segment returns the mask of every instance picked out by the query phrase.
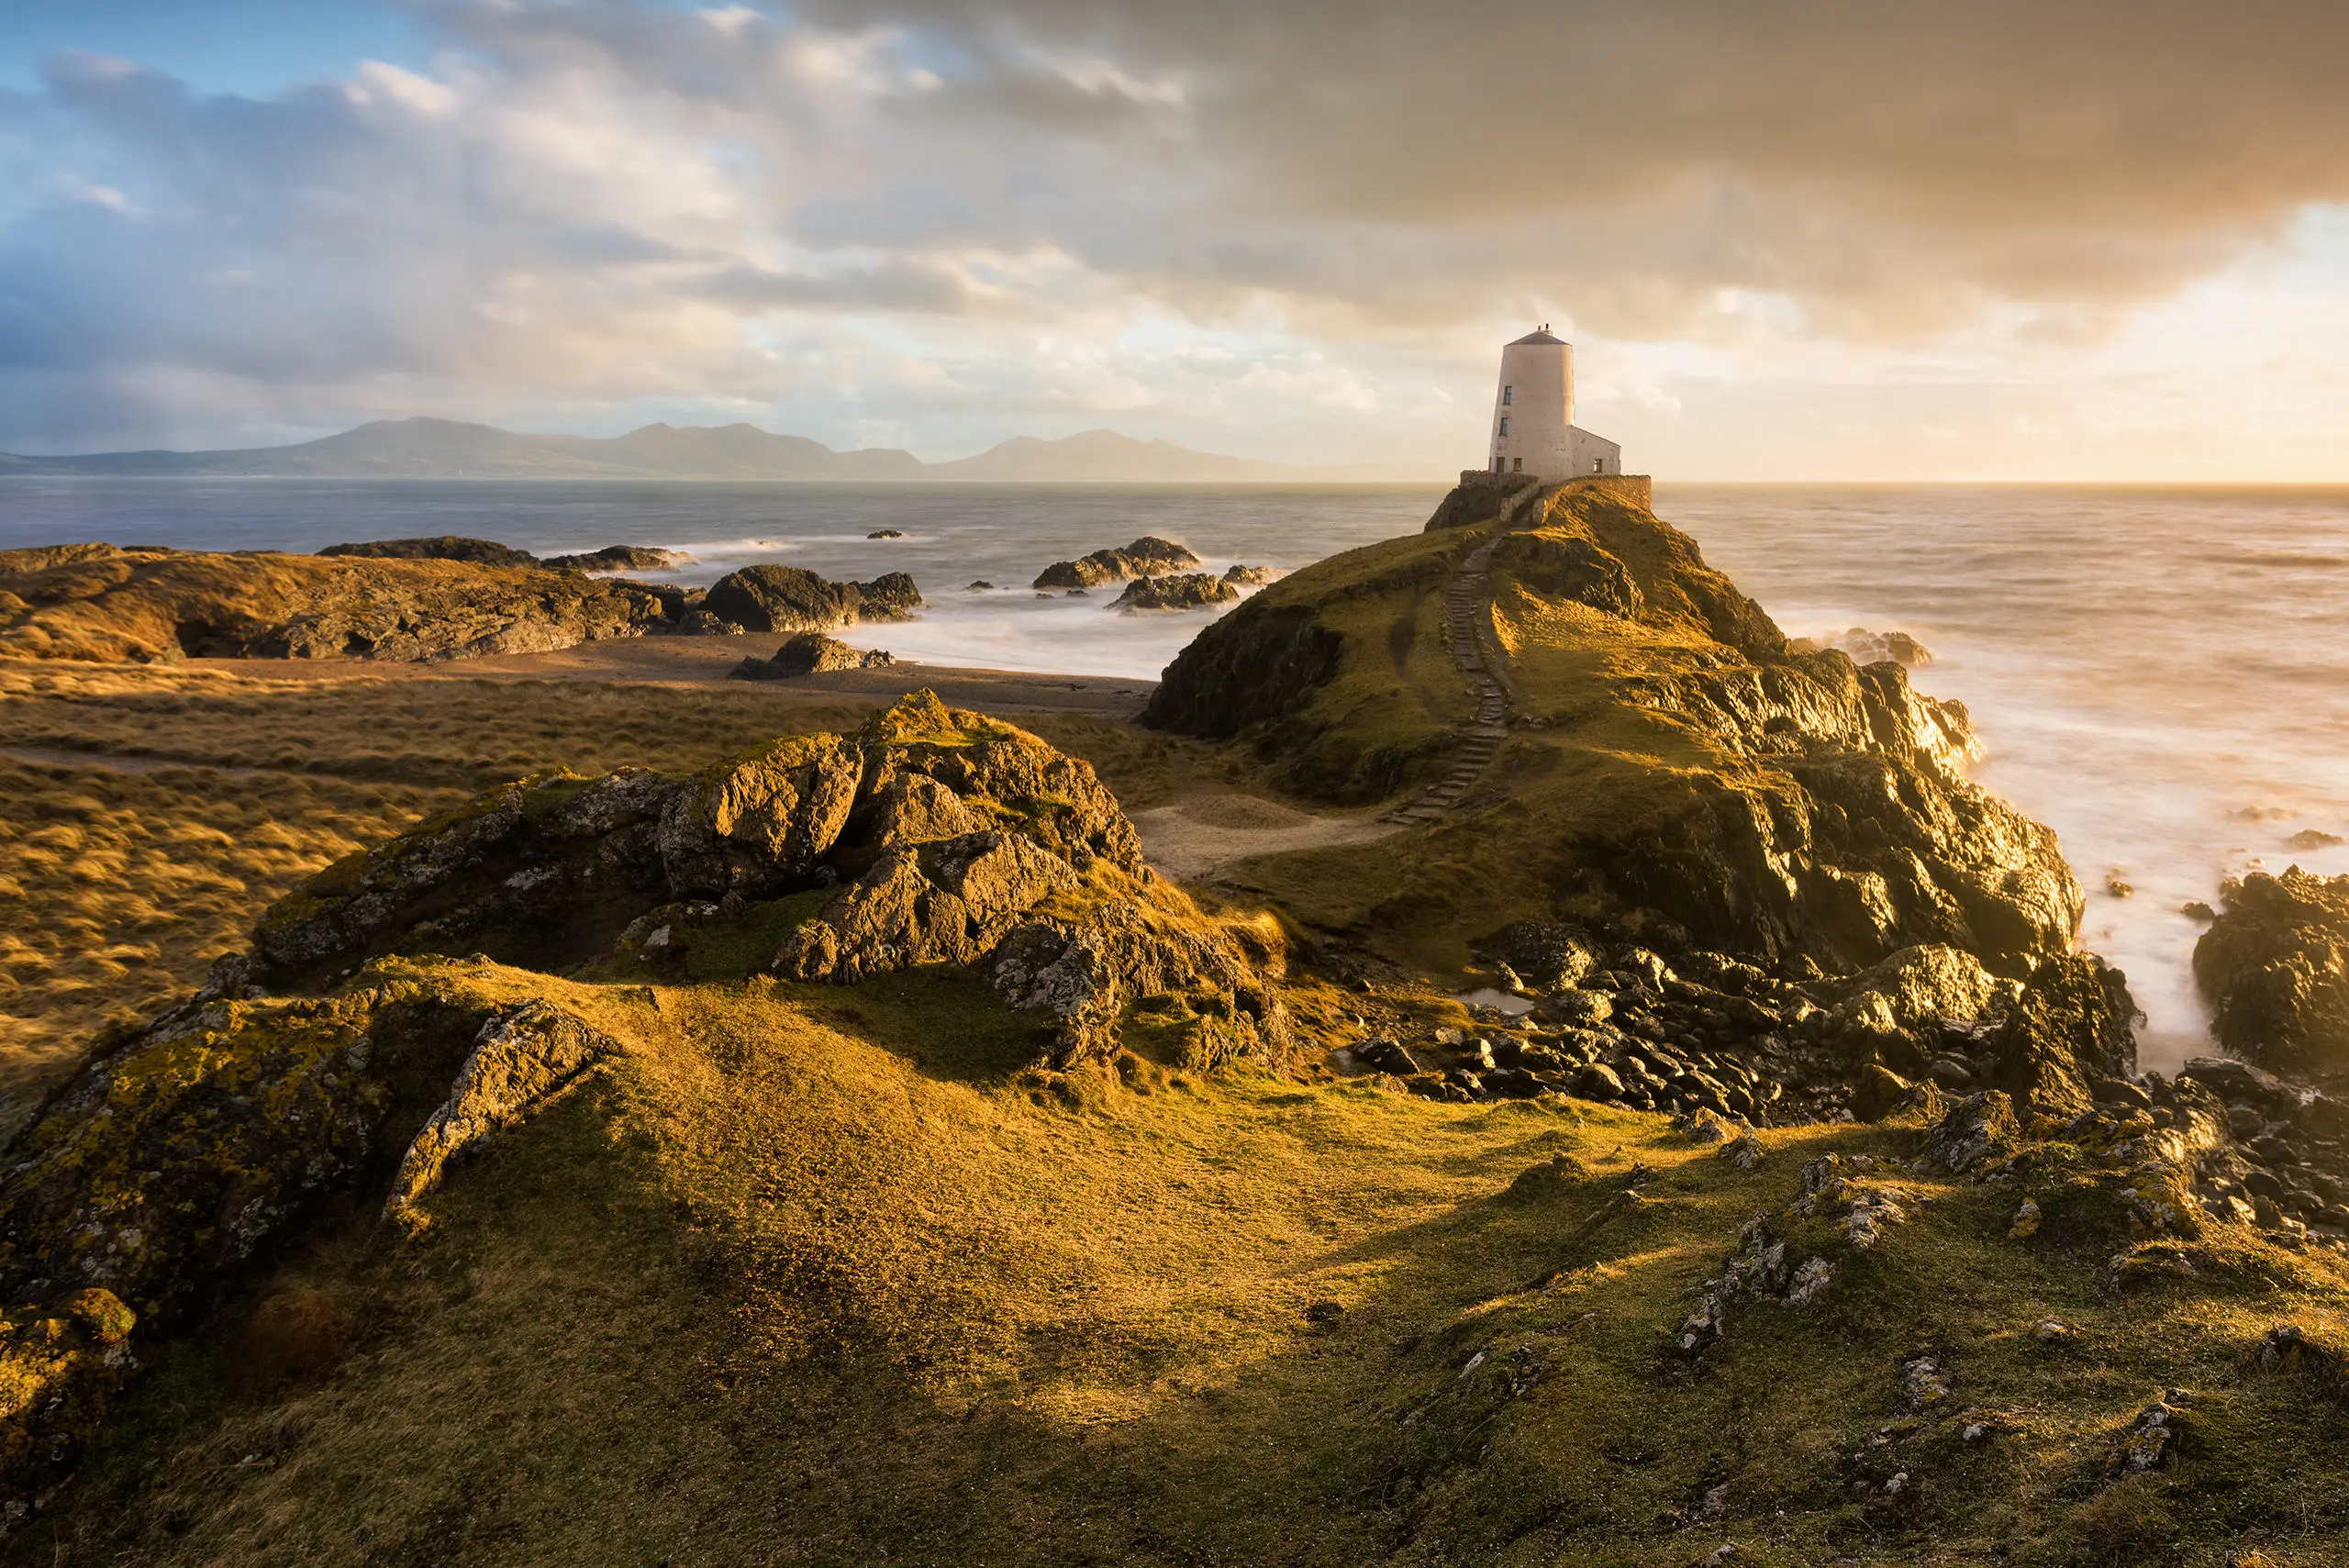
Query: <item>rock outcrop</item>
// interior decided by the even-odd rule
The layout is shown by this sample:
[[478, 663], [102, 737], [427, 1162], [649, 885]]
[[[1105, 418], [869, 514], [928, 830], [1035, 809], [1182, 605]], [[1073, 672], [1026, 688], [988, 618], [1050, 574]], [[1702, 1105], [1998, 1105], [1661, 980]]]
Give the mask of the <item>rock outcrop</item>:
[[835, 639], [815, 632], [801, 632], [790, 638], [768, 659], [745, 658], [729, 675], [730, 679], [761, 681], [798, 678], [812, 674], [858, 669], [887, 667], [895, 662], [894, 656], [886, 651], [860, 651]]
[[1111, 606], [1127, 612], [1186, 610], [1237, 602], [1241, 595], [1231, 582], [1204, 573], [1137, 577]]
[[534, 999], [484, 1023], [447, 1097], [416, 1134], [400, 1162], [385, 1206], [387, 1216], [415, 1231], [429, 1222], [422, 1205], [451, 1162], [480, 1147], [498, 1131], [526, 1118], [549, 1097], [600, 1061], [618, 1056], [624, 1049], [618, 1041], [550, 1003]]
[[611, 545], [588, 552], [566, 554], [545, 558], [540, 563], [553, 569], [597, 573], [631, 571], [667, 572], [692, 564], [694, 558], [685, 552], [638, 545]]
[[526, 567], [540, 564], [531, 553], [498, 542], [460, 536], [440, 536], [336, 544], [317, 551], [319, 555], [378, 559], [429, 560], [459, 562], [480, 565]]
[[328, 867], [273, 906], [256, 929], [251, 977], [278, 985], [330, 975], [382, 953], [487, 953], [502, 962], [545, 969], [604, 949], [645, 909], [666, 902], [726, 895], [767, 899], [807, 885], [844, 826], [857, 792], [861, 763], [854, 748], [837, 736], [790, 737], [685, 779], [631, 769], [592, 782], [563, 773], [536, 776], [488, 791], [466, 807]]
[[150, 662], [197, 657], [434, 661], [562, 649], [587, 641], [669, 631], [685, 601], [682, 592], [537, 567], [403, 556], [224, 554], [94, 545], [0, 552], [0, 653], [21, 657]]
[[1201, 565], [1200, 559], [1181, 544], [1152, 536], [1143, 536], [1122, 549], [1101, 549], [1075, 561], [1062, 561], [1045, 569], [1030, 584], [1037, 589], [1066, 589], [1087, 588], [1131, 578], [1185, 571]]
[[2227, 881], [2222, 890], [2222, 910], [2197, 943], [2193, 961], [2196, 977], [2214, 1006], [2213, 1034], [2229, 1050], [2277, 1071], [2332, 1073], [2349, 1072], [2349, 876], [2323, 878], [2292, 867], [2279, 877], [2260, 872]]
[[906, 619], [920, 607], [923, 601], [909, 574], [891, 572], [869, 583], [830, 582], [806, 569], [763, 563], [740, 569], [712, 585], [702, 605], [710, 614], [754, 631], [820, 632], [860, 622]]

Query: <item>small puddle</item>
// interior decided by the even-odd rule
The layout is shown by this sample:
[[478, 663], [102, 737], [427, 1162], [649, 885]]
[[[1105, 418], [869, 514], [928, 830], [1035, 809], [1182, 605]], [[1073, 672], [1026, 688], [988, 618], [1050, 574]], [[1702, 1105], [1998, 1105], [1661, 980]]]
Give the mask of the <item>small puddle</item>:
[[1455, 995], [1453, 999], [1469, 1007], [1492, 1007], [1509, 1017], [1518, 1017], [1529, 1012], [1538, 1004], [1535, 998], [1488, 987]]

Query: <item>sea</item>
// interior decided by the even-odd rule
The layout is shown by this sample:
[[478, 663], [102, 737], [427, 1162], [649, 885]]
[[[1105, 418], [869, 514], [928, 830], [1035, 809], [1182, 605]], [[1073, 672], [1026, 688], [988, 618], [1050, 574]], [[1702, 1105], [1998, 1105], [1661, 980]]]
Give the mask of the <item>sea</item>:
[[[1655, 505], [1794, 635], [1831, 636], [1853, 628], [1909, 632], [1934, 655], [1912, 677], [1923, 690], [1965, 702], [1987, 748], [1975, 776], [2055, 829], [2090, 896], [2082, 942], [2124, 968], [2145, 1014], [2140, 1058], [2158, 1069], [2208, 1049], [2207, 1009], [2190, 980], [2196, 903], [2215, 903], [2222, 879], [2255, 867], [2349, 873], [2349, 489], [1661, 484]], [[440, 534], [490, 538], [544, 555], [624, 542], [680, 549], [695, 559], [672, 579], [702, 584], [752, 561], [784, 561], [838, 579], [910, 572], [930, 606], [915, 622], [852, 628], [847, 639], [927, 662], [1152, 678], [1215, 613], [1121, 616], [1107, 593], [1038, 595], [1027, 585], [1044, 565], [1150, 533], [1186, 543], [1217, 572], [1234, 562], [1291, 570], [1330, 553], [1419, 528], [1442, 486], [963, 486], [662, 482], [0, 478], [0, 547], [88, 539], [220, 550], [315, 550], [339, 541]]]

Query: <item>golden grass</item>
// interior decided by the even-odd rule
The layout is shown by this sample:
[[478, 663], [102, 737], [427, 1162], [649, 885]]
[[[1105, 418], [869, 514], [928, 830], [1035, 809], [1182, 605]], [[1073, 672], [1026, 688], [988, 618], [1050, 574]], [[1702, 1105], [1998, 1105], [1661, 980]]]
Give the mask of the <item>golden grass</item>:
[[[1747, 1173], [1675, 1139], [1656, 1118], [1585, 1106], [1437, 1106], [1359, 1084], [1240, 1078], [1063, 1095], [1015, 1073], [1020, 1024], [956, 974], [902, 975], [847, 990], [733, 984], [640, 993], [491, 970], [468, 982], [517, 995], [550, 992], [632, 1044], [628, 1059], [451, 1180], [429, 1241], [408, 1247], [362, 1225], [291, 1263], [169, 1365], [80, 1482], [27, 1538], [36, 1555], [147, 1564], [303, 1562], [1090, 1564], [1686, 1563], [1727, 1538], [1757, 1564], [2014, 1562], [2210, 1561], [2176, 1547], [2254, 1541], [2313, 1564], [2349, 1519], [2340, 1412], [2307, 1385], [2251, 1372], [2246, 1351], [2272, 1321], [2335, 1322], [2349, 1298], [2338, 1263], [2223, 1230], [2204, 1281], [2121, 1297], [2105, 1284], [2106, 1236], [2023, 1247], [2002, 1239], [2012, 1195], [1894, 1172], [1911, 1213], [1808, 1310], [1749, 1304], [1698, 1378], [1666, 1376], [1669, 1337], [1753, 1212], [1787, 1203], [1804, 1157], [1902, 1150], [1906, 1129], [1814, 1128], [1763, 1134], [1768, 1162]], [[2176, 1469], [2114, 1489], [2105, 1476], [2114, 1434], [2165, 1384], [2198, 1391], [2199, 1436]], [[1997, 1435], [1974, 1444], [1903, 1411], [1901, 1362], [1937, 1355], [1961, 1407], [1987, 1415]], [[276, 1324], [354, 1325], [343, 1361], [291, 1373]], [[1568, 1240], [1640, 1160], [1657, 1171], [1636, 1216], [1578, 1247]], [[1863, 1511], [1849, 1488], [1889, 1453], [1913, 1469], [1908, 1505]], [[2080, 1327], [2073, 1347], [2040, 1346], [2029, 1325], [2053, 1313]], [[1562, 1173], [1512, 1191], [1513, 1178], [1562, 1154]], [[1724, 1518], [1695, 1520], [1720, 1486]]]
[[402, 829], [458, 797], [453, 791], [177, 767], [139, 774], [91, 767], [35, 765], [0, 757], [0, 1120], [11, 1122], [103, 1025], [141, 1018], [195, 985], [213, 957], [241, 949], [259, 912], [296, 881], [355, 848]]
[[[0, 660], [0, 744], [473, 789], [563, 766], [591, 776], [634, 765], [684, 773], [740, 753], [780, 735], [853, 728], [888, 703], [791, 692], [765, 684], [660, 684], [416, 676], [308, 680], [273, 675], [264, 662], [237, 673]], [[1237, 766], [1209, 747], [1100, 718], [1074, 715], [1019, 715], [1019, 724], [1090, 762], [1131, 809], [1146, 809], [1197, 780], [1239, 776]]]

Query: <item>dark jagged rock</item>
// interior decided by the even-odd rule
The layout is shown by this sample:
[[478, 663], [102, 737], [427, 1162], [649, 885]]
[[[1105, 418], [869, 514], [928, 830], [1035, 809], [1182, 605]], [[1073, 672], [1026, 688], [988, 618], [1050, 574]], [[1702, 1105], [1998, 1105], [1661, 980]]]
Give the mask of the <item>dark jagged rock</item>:
[[2062, 1119], [2090, 1110], [2094, 1102], [2087, 1084], [2093, 1077], [2128, 1074], [2135, 1071], [2134, 1023], [2137, 1012], [2121, 973], [2091, 955], [2067, 955], [2047, 960], [2032, 975], [1987, 1043], [1992, 1085], [2009, 1095], [2026, 1113]]
[[1111, 607], [1129, 612], [1185, 610], [1236, 602], [1241, 596], [1230, 582], [1204, 573], [1188, 573], [1135, 578]]
[[2293, 867], [2279, 877], [2258, 872], [2227, 882], [2222, 891], [2223, 910], [2199, 940], [2193, 959], [2196, 977], [2214, 1005], [2213, 1034], [2228, 1050], [2277, 1070], [2295, 1073], [2349, 1070], [2349, 876], [2323, 878]]
[[922, 600], [910, 576], [902, 573], [888, 573], [869, 583], [830, 582], [806, 569], [763, 563], [740, 569], [713, 584], [702, 605], [709, 613], [753, 630], [793, 632], [827, 630], [858, 622], [904, 619], [921, 606]]
[[728, 676], [731, 679], [763, 681], [803, 677], [811, 674], [857, 669], [887, 667], [896, 662], [887, 651], [861, 651], [821, 633], [803, 632], [791, 637], [768, 659], [745, 658]]
[[1235, 563], [1228, 568], [1223, 574], [1222, 580], [1236, 586], [1261, 586], [1276, 579], [1281, 574], [1269, 566], [1255, 566]]
[[639, 545], [612, 545], [591, 551], [547, 557], [541, 563], [551, 568], [595, 573], [630, 571], [664, 572], [693, 564], [693, 557], [683, 552]]
[[1059, 562], [1045, 569], [1030, 585], [1037, 589], [1077, 589], [1197, 567], [1202, 563], [1197, 556], [1180, 544], [1152, 536], [1145, 536], [1120, 549], [1104, 549], [1072, 562]]
[[538, 567], [396, 556], [217, 553], [92, 546], [0, 552], [0, 651], [15, 656], [147, 662], [197, 657], [435, 661], [558, 650], [586, 641], [667, 631], [683, 601], [682, 591]]
[[896, 528], [883, 528], [868, 532], [865, 537], [872, 540], [886, 540], [905, 538], [903, 531]]
[[323, 557], [447, 561], [493, 566], [530, 566], [541, 564], [533, 554], [494, 541], [458, 536], [439, 536], [335, 544], [317, 552]]

